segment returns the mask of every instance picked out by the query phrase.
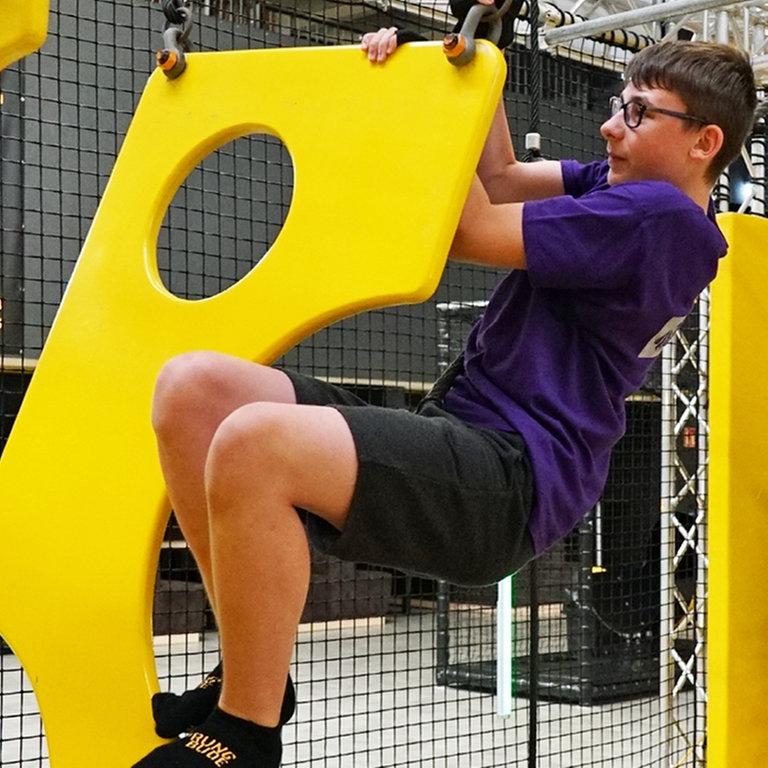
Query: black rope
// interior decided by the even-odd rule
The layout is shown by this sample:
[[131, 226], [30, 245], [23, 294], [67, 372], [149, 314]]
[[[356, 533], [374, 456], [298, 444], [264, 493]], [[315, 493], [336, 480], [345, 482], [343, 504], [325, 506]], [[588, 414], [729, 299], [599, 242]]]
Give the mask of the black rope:
[[[529, 133], [539, 133], [541, 93], [542, 88], [541, 67], [541, 54], [538, 41], [539, 13], [538, 0], [528, 0], [529, 40], [528, 61], [529, 91]], [[540, 159], [539, 148], [528, 148], [523, 160], [531, 161]]]
[[[539, 619], [538, 562], [534, 559], [530, 565], [530, 598], [529, 635], [530, 639], [529, 662], [529, 710], [528, 767], [533, 768], [537, 766], [539, 679], [540, 674], [539, 659], [539, 636], [540, 632]], [[541, 57], [538, 38], [539, 12], [538, 0], [528, 0], [529, 42], [528, 60], [529, 88], [529, 133], [539, 134], [542, 80], [541, 75]], [[524, 160], [529, 162], [541, 159], [538, 145], [526, 148]]]

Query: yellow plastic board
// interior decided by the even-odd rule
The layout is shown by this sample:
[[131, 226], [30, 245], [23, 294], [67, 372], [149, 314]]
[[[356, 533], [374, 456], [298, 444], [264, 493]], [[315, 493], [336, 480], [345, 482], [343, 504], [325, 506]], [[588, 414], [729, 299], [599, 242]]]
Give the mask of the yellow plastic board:
[[710, 346], [710, 430], [709, 519], [708, 704], [707, 758], [710, 768], [768, 765], [768, 729], [766, 725], [766, 703], [768, 699], [768, 605], [763, 589], [768, 558], [768, 406], [768, 356], [765, 351], [768, 326], [768, 261], [766, 255], [768, 220], [754, 216], [729, 214], [720, 217], [720, 224], [731, 246], [712, 287]]
[[49, 4], [48, 0], [1, 0], [0, 5], [0, 70], [41, 47], [47, 35]]
[[[18, 654], [34, 686], [44, 721], [53, 768], [78, 768], [95, 761], [102, 768], [124, 768], [155, 746], [149, 700], [157, 685], [150, 629], [153, 582], [168, 509], [149, 419], [153, 383], [165, 359], [187, 350], [212, 349], [267, 363], [323, 324], [370, 307], [425, 300], [436, 288], [478, 157], [506, 77], [503, 58], [494, 47], [480, 41], [474, 62], [460, 69], [451, 65], [433, 42], [406, 46], [385, 66], [371, 64], [357, 47], [345, 47], [191, 54], [185, 74], [172, 82], [156, 71], [147, 84], [0, 464], [0, 632]], [[245, 278], [219, 295], [197, 301], [178, 299], [163, 287], [156, 265], [156, 240], [166, 210], [178, 187], [205, 156], [232, 139], [254, 133], [274, 134], [287, 146], [295, 168], [294, 194], [284, 226], [268, 253]]]

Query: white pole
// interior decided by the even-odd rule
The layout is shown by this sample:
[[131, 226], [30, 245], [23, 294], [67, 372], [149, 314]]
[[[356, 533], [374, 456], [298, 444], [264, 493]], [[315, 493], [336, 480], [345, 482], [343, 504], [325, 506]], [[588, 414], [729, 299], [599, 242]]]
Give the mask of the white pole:
[[512, 603], [513, 593], [513, 577], [509, 576], [498, 583], [496, 619], [497, 625], [496, 656], [497, 714], [501, 716], [508, 716], [512, 715], [513, 681], [514, 629]]

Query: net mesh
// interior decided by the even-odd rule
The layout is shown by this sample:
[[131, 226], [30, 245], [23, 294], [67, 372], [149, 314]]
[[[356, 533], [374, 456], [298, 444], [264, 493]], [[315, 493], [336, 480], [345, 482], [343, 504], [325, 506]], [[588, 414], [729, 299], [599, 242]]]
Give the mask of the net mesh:
[[[350, 564], [314, 555], [310, 595], [299, 632], [293, 671], [298, 686], [299, 716], [284, 729], [284, 765], [565, 766], [658, 766], [672, 754], [676, 765], [697, 765], [697, 752], [680, 743], [669, 723], [682, 723], [689, 743], [701, 742], [701, 676], [697, 670], [697, 597], [702, 589], [701, 501], [693, 495], [677, 509], [680, 525], [665, 548], [659, 519], [662, 463], [679, 467], [676, 494], [701, 461], [700, 427], [696, 419], [670, 427], [682, 453], [672, 455], [663, 437], [662, 376], [660, 368], [628, 403], [628, 429], [614, 456], [608, 485], [599, 505], [571, 536], [514, 579], [513, 706], [505, 718], [496, 715], [497, 588], [470, 590], [405, 573]], [[0, 119], [2, 242], [0, 281], [0, 447], [5, 443], [161, 40], [164, 19], [158, 4], [147, 0], [66, 0], [54, 5], [44, 49], [3, 71]], [[270, 248], [288, 212], [293, 188], [293, 167], [286, 148], [273, 136], [252, 135], [232, 141], [205, 158], [180, 187], [164, 217], [157, 248], [160, 273], [169, 291], [185, 299], [217, 294], [244, 276]], [[499, 275], [492, 270], [449, 264], [434, 298], [422, 305], [384, 309], [339, 322], [295, 346], [276, 364], [346, 385], [373, 402], [392, 407], [412, 407], [456, 352]], [[542, 156], [588, 160], [604, 153], [599, 128], [630, 51], [585, 39], [547, 52], [530, 51], [525, 20], [507, 54], [506, 112], [516, 141], [533, 128], [542, 135]], [[406, 26], [428, 38], [439, 38], [455, 24], [443, 1], [376, 3], [359, 2], [204, 0], [195, 4], [194, 49], [210, 50], [356, 43], [362, 33], [386, 25]], [[161, 687], [179, 692], [196, 685], [219, 661], [216, 629], [193, 559], [171, 517], [158, 565], [154, 612], [155, 650]], [[4, 766], [48, 765], [45, 738], [29, 680], [8, 647], [0, 644], [0, 762]], [[763, 214], [764, 187], [743, 185], [764, 179], [765, 126], [761, 122], [751, 142], [753, 161], [734, 171], [717, 193], [726, 206]], [[677, 628], [691, 615], [673, 641], [680, 662], [672, 676], [677, 696], [663, 694], [662, 617], [671, 614]], [[661, 586], [662, 561], [672, 556], [677, 568], [671, 589]], [[695, 362], [682, 386], [693, 392], [700, 386]]]

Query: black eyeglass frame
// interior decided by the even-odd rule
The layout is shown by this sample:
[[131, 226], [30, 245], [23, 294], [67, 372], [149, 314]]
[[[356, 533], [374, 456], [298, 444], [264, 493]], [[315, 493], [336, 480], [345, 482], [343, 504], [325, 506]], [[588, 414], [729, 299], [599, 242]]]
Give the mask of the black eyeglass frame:
[[[711, 122], [704, 119], [687, 113], [656, 107], [631, 100], [625, 103], [619, 96], [614, 96], [609, 99], [609, 108], [611, 117], [615, 116], [621, 109], [625, 125], [630, 129], [634, 129], [640, 126], [643, 118], [646, 113], [657, 113], [699, 123], [703, 125], [707, 125]], [[637, 117], [636, 121], [631, 121], [628, 112], [628, 107], [633, 107], [637, 109]]]

